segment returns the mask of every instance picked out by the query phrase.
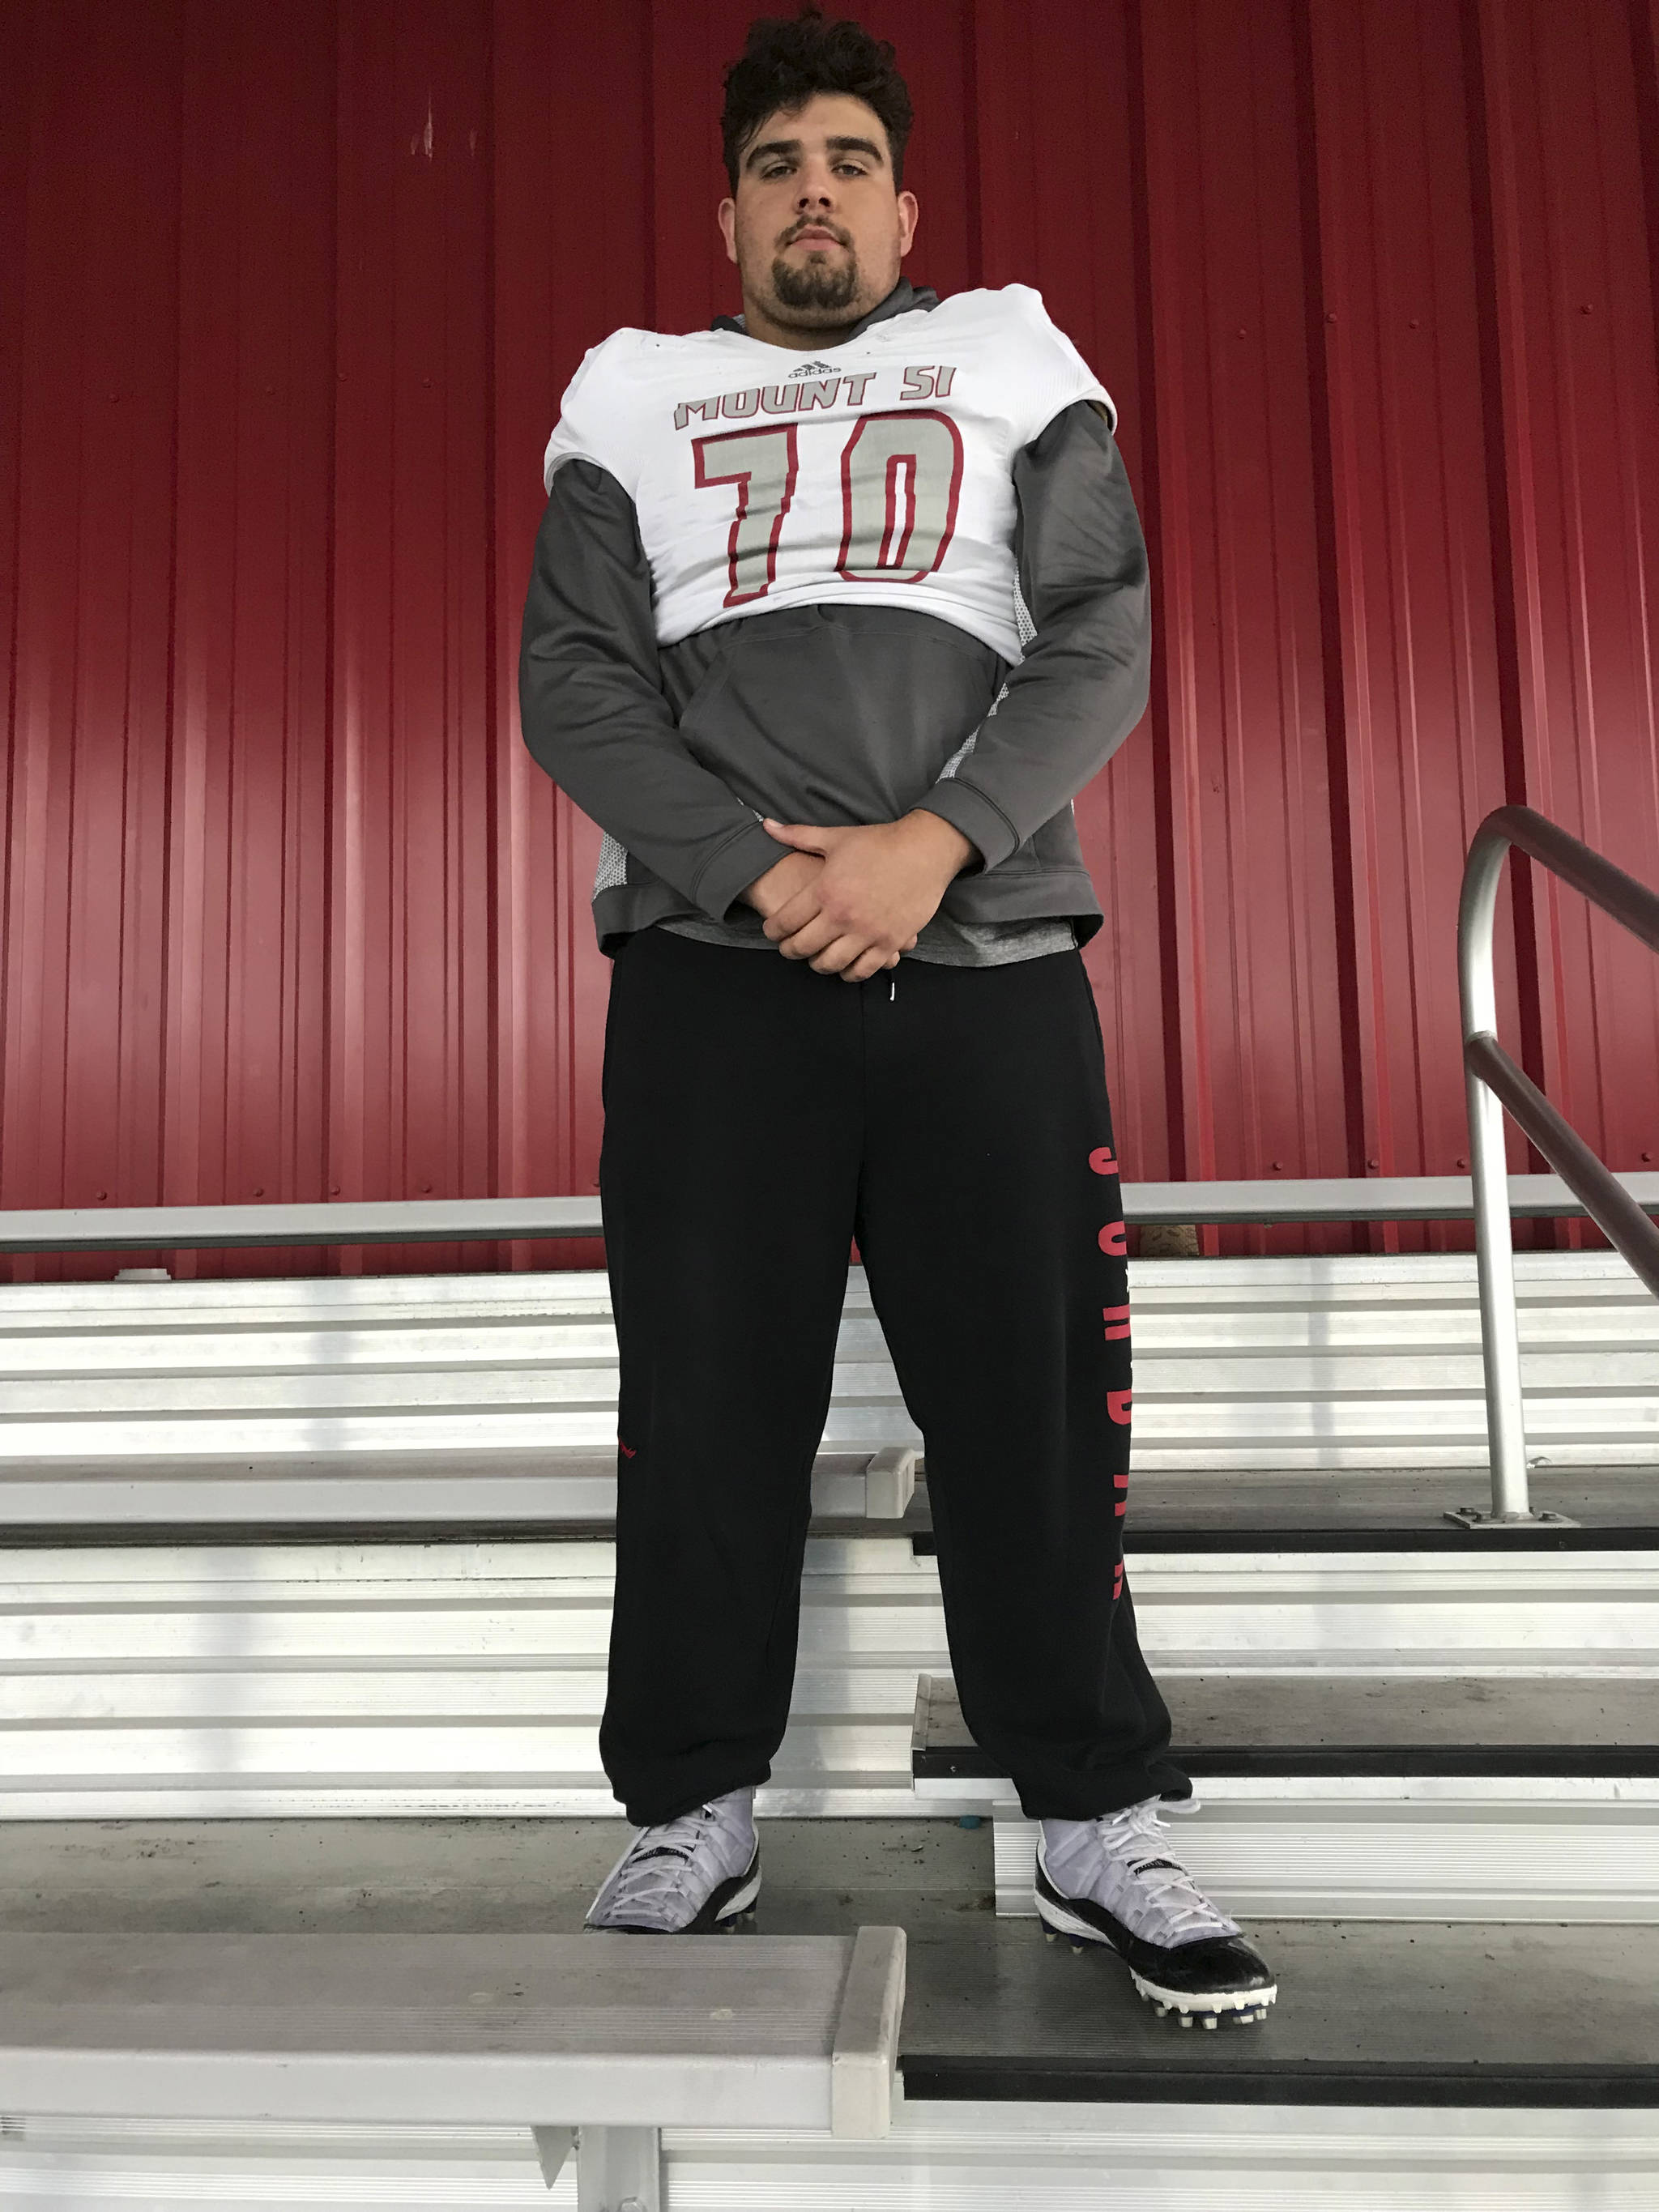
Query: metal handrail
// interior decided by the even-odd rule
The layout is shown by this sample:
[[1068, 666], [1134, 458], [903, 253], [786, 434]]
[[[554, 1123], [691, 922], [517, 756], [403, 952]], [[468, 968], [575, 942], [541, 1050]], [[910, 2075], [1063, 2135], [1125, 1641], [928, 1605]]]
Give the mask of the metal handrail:
[[1644, 1283], [1659, 1296], [1659, 1233], [1628, 1187], [1601, 1162], [1498, 1042], [1493, 939], [1498, 886], [1508, 850], [1515, 847], [1548, 869], [1659, 952], [1659, 896], [1531, 808], [1512, 805], [1495, 810], [1478, 827], [1465, 864], [1458, 921], [1459, 977], [1492, 1492], [1490, 1515], [1470, 1509], [1452, 1516], [1468, 1527], [1498, 1527], [1564, 1517], [1534, 1514], [1529, 1507], [1504, 1116], [1507, 1109]]

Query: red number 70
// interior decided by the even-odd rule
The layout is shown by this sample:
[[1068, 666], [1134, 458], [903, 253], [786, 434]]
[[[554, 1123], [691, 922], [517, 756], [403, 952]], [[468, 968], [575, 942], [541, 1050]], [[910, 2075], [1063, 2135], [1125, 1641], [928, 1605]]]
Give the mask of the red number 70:
[[[862, 416], [841, 453], [843, 527], [836, 570], [844, 580], [855, 582], [916, 583], [939, 567], [954, 532], [963, 473], [963, 446], [959, 430], [951, 417], [933, 410]], [[728, 539], [728, 588], [722, 604], [732, 607], [764, 596], [775, 580], [778, 546], [796, 489], [798, 469], [797, 424], [790, 422], [698, 438], [692, 442], [697, 488], [736, 484], [738, 493]]]

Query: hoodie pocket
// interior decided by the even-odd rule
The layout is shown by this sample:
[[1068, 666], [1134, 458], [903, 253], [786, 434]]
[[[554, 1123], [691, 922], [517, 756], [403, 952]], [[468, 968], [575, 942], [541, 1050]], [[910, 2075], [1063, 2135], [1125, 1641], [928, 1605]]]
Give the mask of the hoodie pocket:
[[783, 820], [842, 824], [889, 822], [914, 808], [986, 713], [1003, 670], [995, 653], [954, 626], [906, 611], [812, 605], [744, 620], [730, 647], [687, 700], [681, 730], [696, 756], [751, 805]]

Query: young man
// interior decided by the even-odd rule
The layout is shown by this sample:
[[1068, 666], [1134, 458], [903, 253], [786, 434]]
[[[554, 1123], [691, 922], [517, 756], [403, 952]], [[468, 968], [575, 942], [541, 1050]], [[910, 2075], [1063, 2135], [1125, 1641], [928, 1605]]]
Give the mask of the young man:
[[600, 1755], [635, 1835], [596, 1896], [589, 1927], [669, 1933], [730, 1926], [760, 1887], [752, 1805], [789, 1717], [812, 1463], [823, 1433], [852, 1237], [924, 1451], [949, 1644], [965, 1720], [1041, 1825], [1036, 1902], [1048, 1928], [1122, 1955], [1143, 1995], [1189, 2022], [1259, 2019], [1276, 1993], [1271, 1972], [1162, 1847], [1158, 1802], [1192, 1795], [1169, 1754], [1170, 1717], [1140, 1654], [1121, 1558], [1131, 1401], [1127, 1264], [1100, 1026], [1079, 947], [1103, 926], [1071, 805], [1141, 715], [1148, 690], [1148, 574], [1108, 394], [1024, 286], [938, 298], [901, 277], [918, 211], [901, 178], [911, 109], [890, 46], [815, 11], [755, 25], [726, 82], [724, 234], [744, 312], [687, 337], [623, 329], [590, 351], [567, 392], [544, 463], [549, 495], [526, 603], [520, 672], [523, 730], [531, 753], [605, 832], [592, 898], [600, 949], [613, 958], [603, 1073], [602, 1210], [621, 1363], [616, 1594]]

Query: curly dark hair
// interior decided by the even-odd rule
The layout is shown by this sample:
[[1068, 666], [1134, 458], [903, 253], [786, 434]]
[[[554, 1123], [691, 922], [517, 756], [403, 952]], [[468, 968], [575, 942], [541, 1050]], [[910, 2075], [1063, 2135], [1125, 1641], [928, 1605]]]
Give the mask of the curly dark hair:
[[840, 93], [860, 99], [872, 109], [885, 127], [896, 185], [902, 185], [903, 155], [914, 117], [908, 89], [896, 68], [893, 44], [873, 39], [854, 20], [828, 18], [809, 0], [794, 19], [759, 18], [750, 24], [744, 53], [726, 70], [721, 132], [725, 163], [732, 193], [737, 192], [741, 157], [760, 125], [773, 112], [796, 111], [818, 93]]

